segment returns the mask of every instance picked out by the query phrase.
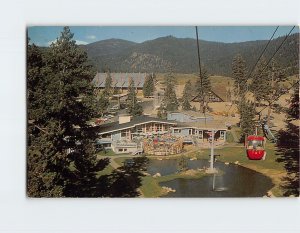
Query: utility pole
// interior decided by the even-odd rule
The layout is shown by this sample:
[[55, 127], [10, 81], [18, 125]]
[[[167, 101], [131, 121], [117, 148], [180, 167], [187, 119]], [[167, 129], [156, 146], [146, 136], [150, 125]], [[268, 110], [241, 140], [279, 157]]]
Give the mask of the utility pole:
[[211, 146], [210, 165], [210, 170], [213, 171], [214, 169], [214, 135], [215, 131], [213, 129], [211, 132], [211, 141], [212, 139]]
[[210, 136], [211, 141], [211, 145], [210, 149], [211, 147], [210, 160], [210, 165], [209, 170], [208, 168], [206, 172], [209, 173], [216, 173], [216, 171], [214, 167], [214, 142], [215, 131], [213, 128], [211, 131], [211, 138]]

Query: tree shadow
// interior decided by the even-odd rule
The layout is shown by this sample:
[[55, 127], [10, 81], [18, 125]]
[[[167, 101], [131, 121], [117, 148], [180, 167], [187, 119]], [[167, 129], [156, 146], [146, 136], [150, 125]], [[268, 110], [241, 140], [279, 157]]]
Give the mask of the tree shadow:
[[124, 162], [122, 166], [115, 170], [109, 175], [102, 177], [102, 179], [108, 180], [107, 192], [105, 196], [112, 197], [136, 197], [141, 195], [138, 189], [142, 184], [142, 177], [144, 177], [144, 171], [146, 171], [149, 159], [145, 157], [137, 157], [130, 160]]
[[289, 122], [287, 124], [287, 130], [279, 130], [277, 138], [278, 138], [277, 145], [277, 155], [279, 155], [276, 161], [280, 163], [283, 163], [285, 168], [287, 172], [286, 176], [282, 178], [282, 183], [281, 187], [283, 190], [283, 195], [288, 196], [292, 195], [298, 197], [299, 195], [299, 127]]

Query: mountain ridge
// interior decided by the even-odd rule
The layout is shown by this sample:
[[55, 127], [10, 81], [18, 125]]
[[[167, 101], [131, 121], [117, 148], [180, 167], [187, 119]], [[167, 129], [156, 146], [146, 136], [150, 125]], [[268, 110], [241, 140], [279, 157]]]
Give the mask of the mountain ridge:
[[[198, 72], [196, 39], [190, 38], [177, 38], [173, 36], [167, 36], [145, 41], [140, 43], [115, 38], [104, 40], [81, 46], [87, 53], [93, 64], [97, 67], [98, 71], [102, 71], [108, 68], [113, 72], [168, 72], [171, 68], [173, 72], [182, 73], [194, 73]], [[254, 63], [267, 43], [267, 40], [261, 40], [229, 43], [199, 40], [200, 46], [201, 62], [210, 74], [229, 76], [231, 73], [231, 65], [233, 57], [239, 53], [243, 56], [249, 69]], [[298, 72], [297, 68], [299, 64], [298, 58], [299, 48], [299, 32], [289, 36], [285, 43], [276, 56], [279, 63], [283, 66], [288, 68], [290, 73]], [[279, 37], [271, 41], [266, 53], [267, 60], [274, 53], [284, 38], [285, 37]]]

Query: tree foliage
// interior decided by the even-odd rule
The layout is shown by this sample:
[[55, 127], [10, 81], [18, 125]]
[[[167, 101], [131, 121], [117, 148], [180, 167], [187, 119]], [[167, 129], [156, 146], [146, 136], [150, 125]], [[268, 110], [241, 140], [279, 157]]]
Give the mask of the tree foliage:
[[192, 91], [193, 91], [191, 82], [192, 81], [188, 80], [185, 85], [184, 87], [182, 101], [182, 109], [185, 110], [189, 110], [191, 109], [191, 105], [190, 103], [192, 96]]
[[196, 93], [198, 97], [198, 99], [200, 103], [200, 111], [204, 112], [202, 113], [206, 112], [206, 111], [208, 107], [208, 97], [209, 93], [211, 90], [211, 83], [209, 79], [209, 77], [205, 68], [204, 67], [202, 68], [201, 77], [200, 75], [196, 82]]
[[254, 100], [255, 104], [256, 102], [260, 103], [268, 94], [270, 92], [269, 79], [269, 74], [266, 66], [267, 64], [267, 62], [265, 58], [263, 56], [260, 61], [258, 63], [253, 73], [252, 78], [252, 82], [250, 86], [250, 89], [254, 96]]
[[241, 135], [241, 139], [239, 139], [243, 142], [247, 136], [253, 134], [255, 129], [255, 120], [254, 122], [255, 114], [255, 104], [250, 102], [243, 99], [239, 102], [238, 108], [240, 115], [240, 119]]
[[[107, 97], [101, 96], [106, 100], [97, 103], [94, 95], [91, 82], [95, 74], [94, 70], [88, 62], [86, 53], [81, 50], [73, 39], [73, 35], [68, 27], [65, 27], [59, 38], [50, 47], [45, 53], [41, 53], [40, 49], [34, 45], [27, 45], [27, 64], [28, 132], [27, 181], [27, 194], [31, 197], [93, 197], [122, 195], [127, 196], [139, 195], [137, 188], [140, 184], [142, 162], [136, 163], [129, 168], [123, 168], [124, 172], [115, 170], [111, 175], [97, 177], [97, 173], [105, 168], [109, 164], [109, 159], [97, 159], [95, 152], [96, 128], [88, 126], [88, 121], [99, 113], [99, 104], [107, 105]], [[121, 194], [115, 190], [130, 184], [131, 188], [124, 189]], [[135, 177], [129, 183], [126, 176]]]
[[[28, 154], [28, 196], [79, 196], [78, 192], [84, 193], [88, 192], [90, 182], [95, 176], [95, 172], [104, 168], [108, 161], [98, 161], [96, 157], [93, 144], [97, 134], [87, 125], [88, 120], [95, 115], [95, 106], [91, 82], [94, 76], [93, 70], [88, 63], [86, 54], [78, 47], [73, 39], [73, 35], [68, 27], [65, 27], [59, 38], [51, 46], [43, 61], [43, 59], [34, 45], [28, 47], [28, 93], [32, 93], [29, 99], [28, 118], [30, 122], [29, 127]], [[40, 167], [38, 175], [33, 173], [36, 171], [34, 160]], [[34, 82], [39, 83], [33, 87]], [[39, 181], [35, 182], [38, 176]], [[40, 74], [36, 71], [39, 70]]]
[[144, 97], [154, 96], [152, 95], [154, 95], [155, 85], [155, 76], [154, 74], [152, 75], [147, 75], [144, 83], [143, 89], [143, 93]]
[[110, 73], [109, 70], [106, 72], [106, 76], [107, 75], [105, 80], [104, 95], [106, 96], [110, 96], [112, 93], [112, 78]]
[[162, 102], [162, 108], [165, 108], [166, 111], [174, 111], [178, 109], [178, 102], [175, 90], [175, 78], [171, 72], [169, 72], [166, 77], [165, 80], [165, 91], [164, 96]]
[[239, 54], [233, 58], [232, 67], [232, 75], [234, 82], [235, 91], [235, 95], [239, 98], [236, 99], [242, 99], [244, 96], [247, 90], [247, 82], [246, 69], [246, 65], [245, 61], [241, 55]]
[[109, 107], [109, 99], [105, 94], [103, 91], [99, 96], [97, 102], [97, 112], [101, 115], [102, 115], [106, 112], [108, 107]]
[[136, 91], [136, 90], [133, 79], [131, 78], [129, 82], [128, 90], [127, 105], [127, 112], [133, 116], [135, 116], [142, 115], [143, 111], [143, 109], [141, 105], [137, 102]]
[[284, 166], [288, 174], [281, 180], [283, 181], [282, 186], [284, 196], [289, 196], [291, 195], [299, 197], [299, 127], [293, 122], [299, 119], [299, 87], [297, 86], [294, 91], [294, 93], [291, 98], [289, 108], [287, 112], [288, 116], [286, 129], [278, 131], [277, 141], [277, 145], [280, 156], [277, 160], [279, 162], [284, 163]]

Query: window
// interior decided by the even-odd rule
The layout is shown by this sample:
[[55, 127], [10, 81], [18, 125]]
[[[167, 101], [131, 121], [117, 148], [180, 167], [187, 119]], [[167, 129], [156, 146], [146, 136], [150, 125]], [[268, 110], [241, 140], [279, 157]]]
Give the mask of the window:
[[199, 137], [198, 135], [199, 139], [203, 139], [203, 131], [198, 130], [200, 131], [198, 131]]
[[162, 124], [157, 124], [157, 131], [162, 131]]
[[128, 150], [125, 148], [124, 151], [125, 152]]
[[174, 129], [174, 133], [181, 133], [181, 129]]
[[121, 138], [129, 138], [130, 132], [128, 131], [121, 131]]
[[220, 131], [220, 139], [223, 140], [225, 139], [225, 132], [224, 131]]
[[255, 140], [251, 141], [248, 141], [248, 146], [249, 148], [258, 149], [262, 149], [263, 147], [263, 141]]
[[195, 133], [195, 129], [189, 129], [189, 135], [194, 135]]
[[103, 133], [102, 138], [111, 138], [111, 134], [104, 134]]
[[118, 149], [119, 152], [123, 152], [123, 149]]

